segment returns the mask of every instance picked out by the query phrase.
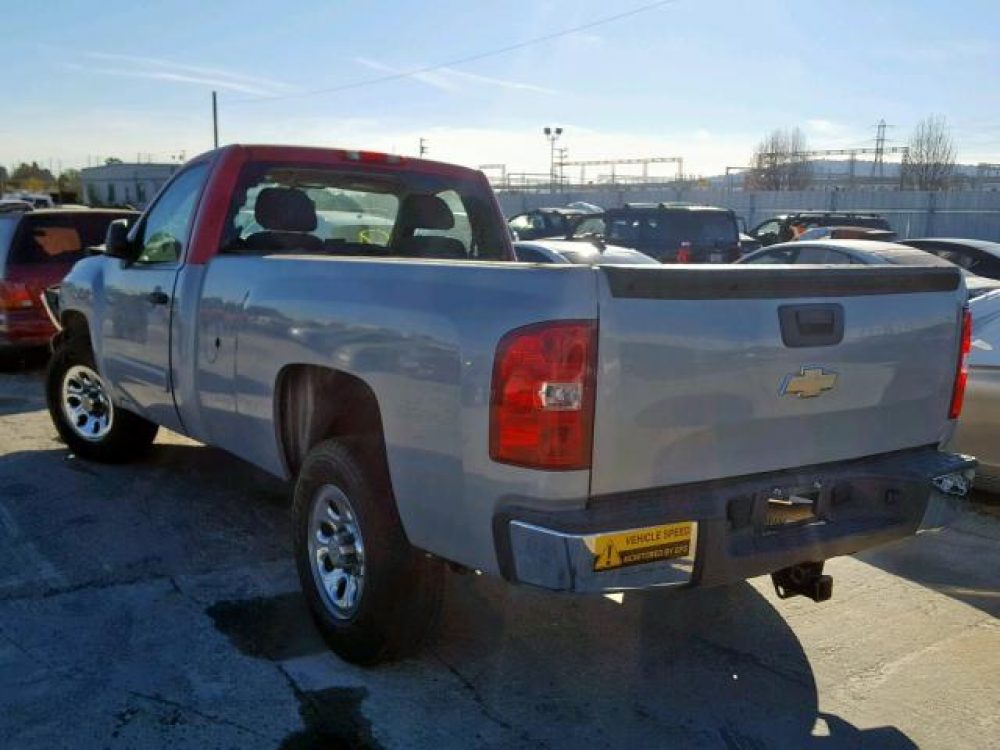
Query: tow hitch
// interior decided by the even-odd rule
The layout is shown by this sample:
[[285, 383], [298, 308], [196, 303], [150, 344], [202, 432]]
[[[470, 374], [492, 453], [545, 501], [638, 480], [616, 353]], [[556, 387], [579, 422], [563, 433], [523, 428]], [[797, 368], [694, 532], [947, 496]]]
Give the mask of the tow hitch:
[[818, 603], [831, 599], [833, 581], [832, 576], [822, 574], [823, 562], [817, 563], [803, 563], [780, 570], [772, 574], [772, 581], [778, 598], [785, 599], [799, 595], [807, 597]]

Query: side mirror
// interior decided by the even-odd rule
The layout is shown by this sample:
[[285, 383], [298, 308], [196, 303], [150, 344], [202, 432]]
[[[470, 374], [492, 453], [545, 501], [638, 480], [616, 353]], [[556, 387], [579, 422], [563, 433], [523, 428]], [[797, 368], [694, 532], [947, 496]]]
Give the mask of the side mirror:
[[110, 223], [107, 229], [103, 251], [105, 255], [126, 260], [131, 260], [133, 255], [131, 244], [128, 237], [129, 229], [126, 219], [118, 219]]

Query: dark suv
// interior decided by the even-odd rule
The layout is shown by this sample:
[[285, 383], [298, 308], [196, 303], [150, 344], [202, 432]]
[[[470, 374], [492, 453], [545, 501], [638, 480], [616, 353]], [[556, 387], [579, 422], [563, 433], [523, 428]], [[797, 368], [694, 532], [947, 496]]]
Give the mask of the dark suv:
[[809, 211], [776, 216], [763, 222], [748, 233], [760, 242], [762, 246], [766, 246], [795, 239], [797, 232], [816, 227], [845, 227], [849, 226], [891, 231], [889, 223], [881, 215], [870, 213], [854, 213]]
[[608, 210], [605, 215], [605, 236], [608, 243], [636, 249], [664, 263], [730, 263], [740, 258], [740, 242], [737, 220], [731, 210], [715, 207], [689, 204], [662, 203], [628, 203], [620, 208]]

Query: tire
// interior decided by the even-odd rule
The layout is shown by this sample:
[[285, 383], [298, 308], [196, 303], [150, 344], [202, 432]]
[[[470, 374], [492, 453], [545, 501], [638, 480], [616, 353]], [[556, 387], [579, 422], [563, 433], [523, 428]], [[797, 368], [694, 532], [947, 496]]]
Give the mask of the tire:
[[314, 620], [331, 649], [347, 661], [365, 666], [401, 657], [416, 651], [437, 624], [443, 589], [443, 564], [412, 547], [406, 539], [384, 471], [365, 467], [383, 465], [381, 461], [360, 462], [358, 448], [331, 439], [313, 447], [303, 463], [294, 489], [293, 522], [296, 564], [303, 591]]
[[[112, 403], [107, 386], [99, 374], [87, 338], [63, 338], [53, 353], [46, 374], [46, 398], [50, 416], [60, 436], [72, 452], [83, 458], [106, 463], [119, 463], [134, 459], [146, 453], [156, 436], [158, 426]], [[71, 412], [75, 407], [85, 411], [73, 420]], [[87, 410], [80, 395], [80, 391], [85, 391], [86, 403], [94, 408]], [[76, 394], [77, 407], [72, 406], [72, 397]]]

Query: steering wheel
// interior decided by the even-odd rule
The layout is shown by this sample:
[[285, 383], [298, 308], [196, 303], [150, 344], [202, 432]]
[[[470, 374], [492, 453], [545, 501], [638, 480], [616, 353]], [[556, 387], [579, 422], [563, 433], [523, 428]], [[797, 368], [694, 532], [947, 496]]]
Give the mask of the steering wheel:
[[386, 230], [378, 228], [369, 228], [367, 229], [359, 230], [357, 237], [359, 243], [364, 244], [372, 244], [387, 245], [390, 240], [390, 234]]

